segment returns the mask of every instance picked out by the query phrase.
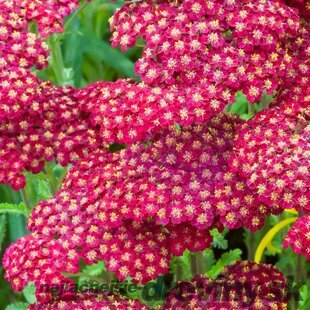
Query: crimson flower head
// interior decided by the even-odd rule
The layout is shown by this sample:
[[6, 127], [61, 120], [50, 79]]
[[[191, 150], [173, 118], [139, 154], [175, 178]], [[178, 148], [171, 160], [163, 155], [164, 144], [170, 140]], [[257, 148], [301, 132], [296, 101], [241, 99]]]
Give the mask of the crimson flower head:
[[201, 275], [196, 276], [190, 281], [179, 282], [168, 294], [163, 309], [173, 309], [177, 310], [186, 309], [212, 309], [216, 310], [221, 309], [286, 309], [288, 300], [287, 285], [285, 278], [281, 272], [272, 265], [262, 264], [256, 264], [252, 262], [244, 261], [240, 261], [232, 265], [225, 267], [221, 274], [214, 280]]
[[309, 139], [309, 115], [307, 109], [302, 108], [296, 104], [286, 104], [259, 113], [250, 120], [239, 127], [233, 154], [231, 158], [231, 170], [238, 171], [245, 177], [247, 185], [258, 194], [258, 199], [269, 207], [278, 206], [283, 209], [288, 208], [295, 208], [298, 210], [308, 211], [310, 198], [309, 187], [309, 160], [310, 156]]
[[41, 295], [39, 289], [41, 285], [61, 285], [65, 283], [74, 283], [62, 275], [62, 272], [75, 273], [78, 271], [78, 257], [73, 249], [65, 249], [56, 239], [38, 238], [31, 236], [26, 236], [21, 238], [7, 249], [3, 258], [3, 266], [6, 270], [5, 277], [12, 285], [13, 289], [20, 292], [31, 280], [37, 286], [37, 298], [45, 298], [44, 294]]
[[283, 243], [284, 247], [288, 247], [289, 246], [298, 254], [305, 256], [307, 260], [310, 260], [310, 214], [305, 214], [307, 215], [302, 216], [294, 223], [292, 227], [288, 232]]
[[41, 238], [54, 238], [66, 248], [75, 249], [80, 257], [89, 265], [99, 260], [106, 260], [108, 270], [115, 272], [119, 279], [125, 280], [128, 275], [136, 282], [144, 283], [168, 271], [171, 255], [182, 255], [184, 250], [201, 251], [210, 246], [212, 240], [208, 230], [223, 225], [229, 228], [238, 228], [244, 225], [252, 230], [257, 230], [263, 225], [265, 216], [271, 212], [264, 205], [260, 204], [246, 185], [242, 177], [229, 171], [228, 162], [233, 145], [235, 129], [240, 122], [238, 117], [228, 114], [222, 114], [211, 119], [207, 124], [162, 131], [145, 143], [137, 143], [125, 150], [112, 154], [105, 151], [95, 152], [79, 162], [70, 170], [61, 190], [52, 198], [39, 204], [33, 211], [28, 222], [29, 230]]
[[127, 299], [118, 295], [109, 293], [110, 294], [82, 292], [81, 293], [73, 294], [70, 296], [66, 296], [54, 299], [54, 300], [46, 302], [38, 302], [29, 306], [28, 310], [60, 310], [67, 309], [65, 310], [90, 309], [95, 309], [108, 310], [112, 309], [119, 310], [146, 310], [149, 308], [143, 304], [138, 300], [133, 300]]
[[286, 42], [296, 35], [300, 26], [297, 11], [277, 1], [261, 1], [217, 0], [205, 1], [183, 0], [181, 1], [140, 1], [127, 4], [117, 11], [111, 20], [111, 28], [114, 32], [112, 38], [112, 46], [120, 46], [122, 50], [132, 47], [138, 38], [142, 38], [145, 44], [142, 56], [136, 63], [136, 71], [145, 83], [156, 86], [165, 85], [198, 85], [206, 89], [215, 100], [226, 101], [227, 97], [233, 97], [237, 90], [243, 90], [250, 102], [259, 101], [264, 90], [270, 95], [276, 90], [279, 83], [291, 68], [292, 62], [287, 52]]
[[2, 146], [0, 153], [0, 183], [8, 183], [16, 190], [22, 188], [25, 184], [25, 178], [22, 172], [26, 170], [36, 173], [40, 172], [44, 165], [44, 161], [50, 161], [54, 159], [63, 166], [88, 156], [89, 152], [94, 151], [97, 149], [103, 150], [106, 145], [99, 134], [99, 128], [91, 125], [89, 115], [81, 110], [79, 102], [74, 89], [69, 87], [64, 88], [52, 86], [49, 82], [41, 82], [37, 90], [40, 94], [35, 96], [36, 100], [31, 102], [30, 106], [20, 111], [22, 115], [11, 118], [7, 118], [0, 123], [0, 142]]
[[[22, 11], [27, 22], [33, 21], [38, 25], [38, 29], [39, 33], [42, 37], [47, 37], [53, 33], [59, 33], [63, 31], [63, 22], [65, 17], [78, 8], [79, 4], [79, 0], [49, 0], [45, 1], [37, 0], [18, 0], [19, 4], [15, 3], [14, 5], [20, 7]], [[14, 3], [15, 1], [7, 0], [5, 1]]]
[[111, 143], [117, 142], [125, 144], [131, 144], [138, 141], [147, 139], [161, 130], [169, 128], [176, 122], [180, 125], [186, 126], [194, 124], [199, 124], [207, 121], [213, 116], [221, 112], [224, 108], [227, 102], [233, 100], [230, 95], [225, 99], [219, 100], [215, 98], [217, 92], [217, 88], [213, 88], [210, 92], [205, 88], [186, 85], [181, 87], [173, 86], [168, 86], [153, 87], [149, 86], [144, 83], [136, 83], [130, 80], [119, 80], [115, 82], [99, 82], [91, 84], [77, 92], [77, 97], [84, 110], [91, 115], [91, 120], [93, 125], [100, 126], [100, 133], [102, 137], [106, 142]]

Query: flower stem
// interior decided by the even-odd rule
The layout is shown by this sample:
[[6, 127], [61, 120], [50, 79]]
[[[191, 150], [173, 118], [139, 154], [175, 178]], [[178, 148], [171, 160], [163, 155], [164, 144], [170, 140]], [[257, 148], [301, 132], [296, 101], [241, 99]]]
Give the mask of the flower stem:
[[111, 284], [111, 283], [114, 279], [114, 273], [110, 271], [107, 271], [107, 284]]
[[252, 116], [255, 114], [254, 104], [249, 102], [248, 103], [248, 113], [251, 117]]
[[177, 261], [177, 265], [176, 280], [177, 282], [181, 281], [183, 277], [182, 265], [180, 260], [178, 258]]
[[53, 166], [52, 168], [51, 163], [46, 163], [45, 168], [44, 166], [44, 171], [48, 178], [50, 186], [51, 192], [53, 195], [57, 192], [58, 188], [57, 180], [55, 178], [53, 172]]
[[53, 36], [47, 41], [49, 41], [50, 51], [51, 52], [52, 68], [54, 72], [56, 80], [55, 81], [57, 85], [62, 85], [63, 83], [63, 74], [64, 64], [60, 43], [58, 39], [57, 41], [57, 36]]
[[63, 33], [61, 35], [57, 36], [56, 41], [58, 41], [62, 39], [65, 32], [72, 23], [73, 21], [76, 17], [86, 6], [89, 2], [86, 1], [82, 4], [81, 4], [79, 8], [72, 14], [71, 15], [67, 20], [64, 25], [63, 29], [64, 29]]
[[28, 215], [30, 214], [32, 209], [31, 202], [30, 202], [26, 188], [25, 186], [24, 188], [20, 189], [20, 191], [21, 197], [27, 211]]
[[260, 105], [261, 103], [261, 109], [263, 110], [268, 108], [269, 104], [268, 98], [266, 93], [264, 93], [261, 100]]
[[254, 261], [255, 247], [255, 239], [254, 232], [250, 231], [249, 233], [249, 237], [248, 254], [248, 260], [250, 261]]
[[191, 267], [192, 275], [194, 276], [200, 274], [204, 274], [205, 271], [203, 257], [203, 252], [193, 252], [191, 255]]
[[[302, 281], [303, 271], [302, 257], [301, 255], [297, 255], [296, 261], [296, 265], [294, 279], [295, 284], [298, 288], [299, 283], [300, 285]], [[297, 310], [298, 310], [299, 294], [300, 293], [294, 293], [291, 300], [292, 304], [292, 309]]]

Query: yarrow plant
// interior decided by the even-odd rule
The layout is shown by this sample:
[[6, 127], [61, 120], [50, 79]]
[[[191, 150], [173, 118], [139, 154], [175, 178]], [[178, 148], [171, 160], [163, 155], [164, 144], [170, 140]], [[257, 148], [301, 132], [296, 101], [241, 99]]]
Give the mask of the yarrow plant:
[[[65, 58], [66, 36], [81, 36], [74, 21], [85, 6], [101, 7], [96, 1], [34, 0], [2, 0], [0, 5], [0, 183], [21, 191], [28, 218], [27, 225], [30, 234], [20, 238], [6, 249], [3, 259], [4, 276], [15, 291], [23, 291], [31, 282], [35, 287], [35, 299], [28, 309], [146, 309], [152, 305], [146, 305], [137, 300], [137, 296], [93, 291], [62, 293], [58, 291], [42, 292], [41, 286], [81, 284], [86, 278], [101, 282], [101, 278], [84, 271], [104, 262], [98, 274], [105, 273], [108, 284], [114, 276], [119, 281], [147, 285], [176, 269], [174, 278], [180, 281], [190, 252], [193, 281], [179, 282], [162, 300], [162, 309], [268, 309], [286, 309], [290, 298], [285, 276], [272, 265], [259, 263], [264, 248], [276, 253], [271, 242], [277, 231], [294, 222], [282, 244], [309, 260], [310, 255], [309, 90], [309, 7], [306, 1], [218, 0], [178, 0], [126, 1], [110, 18], [111, 44], [130, 54], [137, 46], [141, 49], [135, 56], [136, 79], [119, 76], [110, 81], [90, 79], [79, 88], [65, 75], [69, 72], [64, 65], [75, 50]], [[260, 230], [276, 218], [280, 219], [261, 241], [254, 262], [243, 261], [244, 257], [223, 256], [211, 268], [212, 247], [227, 243], [223, 236], [229, 230], [240, 234], [240, 229], [247, 229], [249, 259], [253, 260], [254, 232]], [[52, 190], [37, 205], [29, 195], [28, 181], [36, 174], [41, 181], [43, 171]], [[54, 170], [59, 165], [68, 168], [68, 173], [55, 178]], [[301, 283], [301, 258], [299, 258], [294, 282]], [[240, 96], [244, 100], [246, 113], [238, 105]], [[52, 82], [44, 79], [48, 71], [52, 71]], [[284, 211], [299, 216], [287, 218]], [[115, 50], [107, 49], [107, 53], [119, 55]], [[117, 6], [109, 1], [103, 5]], [[202, 269], [208, 264], [210, 271]]]

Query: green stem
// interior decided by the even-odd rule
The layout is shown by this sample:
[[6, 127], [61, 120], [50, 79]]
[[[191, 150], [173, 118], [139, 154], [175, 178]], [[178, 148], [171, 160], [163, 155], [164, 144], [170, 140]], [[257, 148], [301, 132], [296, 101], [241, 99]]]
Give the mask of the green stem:
[[[302, 257], [301, 255], [297, 255], [295, 272], [294, 279], [294, 281], [297, 285], [301, 283], [302, 281], [303, 272]], [[297, 293], [292, 296], [292, 307], [294, 310], [298, 310], [299, 294]]]
[[252, 116], [255, 114], [254, 104], [249, 102], [248, 103], [248, 114]]
[[264, 110], [262, 109], [267, 109], [269, 105], [268, 97], [266, 93], [264, 93], [261, 100], [260, 105], [261, 103], [261, 109]]
[[67, 20], [64, 25], [64, 29], [63, 33], [56, 38], [56, 41], [58, 41], [62, 39], [64, 34], [78, 14], [86, 7], [89, 2], [83, 2], [85, 3], [81, 4], [79, 8], [72, 14], [71, 15]]
[[48, 178], [50, 186], [51, 192], [53, 195], [57, 192], [58, 188], [58, 185], [57, 181], [54, 176], [52, 164], [50, 163], [46, 163], [45, 168], [44, 166], [44, 171]]
[[182, 265], [180, 260], [178, 258], [177, 261], [177, 265], [176, 280], [177, 282], [181, 281], [183, 277]]
[[192, 274], [193, 276], [201, 274], [204, 274], [205, 271], [203, 257], [203, 252], [195, 252], [191, 253], [191, 268]]
[[114, 273], [110, 271], [107, 271], [107, 281], [106, 279], [107, 284], [111, 284], [111, 283], [114, 279]]
[[57, 85], [62, 85], [63, 81], [63, 74], [64, 64], [60, 43], [58, 39], [57, 41], [57, 36], [52, 36], [48, 41], [49, 43], [51, 55], [52, 63], [52, 68], [54, 72], [56, 80], [57, 81], [55, 81]]
[[32, 209], [31, 202], [30, 202], [26, 188], [25, 186], [24, 188], [20, 189], [20, 192], [22, 200], [26, 208], [28, 214], [30, 214]]
[[81, 11], [81, 10], [85, 8], [88, 3], [89, 2], [84, 2], [70, 17], [64, 25], [64, 30], [62, 34], [53, 35], [48, 39], [48, 43], [49, 43], [52, 62], [52, 69], [54, 72], [56, 80], [55, 83], [58, 85], [63, 85], [65, 81], [64, 82], [64, 77], [63, 73], [65, 68], [60, 42], [64, 35], [65, 35], [66, 31], [71, 24], [75, 18]]
[[254, 232], [250, 231], [249, 233], [249, 237], [248, 254], [248, 260], [250, 261], [254, 261], [255, 247], [255, 243], [254, 245], [255, 241]]
[[301, 255], [297, 255], [297, 259], [295, 273], [295, 282], [299, 284], [300, 283], [302, 282], [303, 270], [302, 260], [302, 256]]

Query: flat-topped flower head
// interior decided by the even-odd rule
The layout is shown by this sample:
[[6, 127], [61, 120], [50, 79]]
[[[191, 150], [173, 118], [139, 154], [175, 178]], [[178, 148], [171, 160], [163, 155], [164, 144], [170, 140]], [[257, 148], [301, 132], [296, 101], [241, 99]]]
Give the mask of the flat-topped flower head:
[[139, 300], [135, 299], [128, 299], [119, 295], [110, 293], [109, 294], [99, 293], [82, 292], [80, 293], [70, 295], [72, 296], [58, 298], [48, 302], [38, 302], [29, 306], [28, 310], [64, 310], [62, 309], [71, 310], [94, 309], [109, 310], [113, 309], [118, 310], [145, 310], [149, 309], [146, 305], [142, 304]]
[[36, 101], [31, 101], [29, 107], [23, 111], [21, 116], [15, 118], [3, 120], [0, 124], [0, 143], [2, 147], [0, 151], [0, 183], [8, 183], [16, 190], [22, 188], [25, 184], [25, 177], [21, 174], [26, 170], [36, 173], [40, 172], [44, 165], [44, 161], [50, 161], [54, 159], [63, 166], [88, 156], [89, 152], [93, 152], [97, 149], [104, 150], [105, 144], [99, 134], [99, 129], [90, 123], [89, 115], [80, 109], [80, 104], [76, 96], [73, 88], [67, 88], [55, 87], [46, 82], [42, 82], [38, 88], [40, 95], [35, 97]]
[[138, 38], [142, 38], [146, 42], [141, 59], [136, 62], [136, 71], [145, 83], [156, 86], [177, 84], [186, 85], [199, 85], [211, 92], [215, 89], [214, 99], [219, 100], [228, 95], [234, 97], [235, 91], [242, 90], [246, 95], [250, 102], [259, 101], [264, 90], [271, 95], [277, 88], [279, 82], [292, 66], [292, 62], [287, 54], [286, 41], [296, 35], [300, 25], [297, 10], [292, 9], [281, 3], [274, 1], [232, 1], [220, 0], [204, 1], [185, 0], [181, 1], [140, 1], [127, 4], [117, 11], [111, 20], [111, 28], [114, 32], [112, 38], [112, 46], [120, 46], [122, 50], [132, 47]]
[[272, 265], [262, 264], [256, 264], [252, 262], [244, 261], [240, 261], [232, 265], [225, 267], [218, 277], [214, 280], [202, 275], [195, 276], [191, 281], [185, 281], [179, 282], [168, 294], [163, 309], [173, 309], [177, 310], [186, 309], [212, 309], [216, 310], [221, 309], [280, 309], [286, 309], [288, 301], [288, 290], [285, 278], [281, 272]]
[[260, 201], [270, 207], [277, 206], [282, 209], [289, 208], [295, 208], [298, 210], [308, 211], [310, 198], [309, 187], [309, 160], [310, 156], [309, 139], [309, 114], [306, 110], [295, 104], [287, 104], [260, 112], [253, 118], [239, 127], [233, 154], [231, 158], [231, 170], [238, 171], [245, 177], [248, 187], [256, 192]]
[[32, 281], [36, 285], [38, 298], [47, 298], [52, 293], [48, 291], [47, 295], [39, 291], [42, 285], [54, 285], [73, 284], [74, 282], [66, 278], [62, 274], [63, 272], [74, 273], [78, 272], [78, 266], [79, 262], [78, 257], [74, 249], [64, 248], [61, 243], [54, 239], [42, 238], [38, 238], [29, 235], [19, 239], [7, 249], [3, 258], [3, 267], [6, 269], [5, 278], [12, 284], [13, 290], [20, 291]]
[[97, 82], [86, 87], [77, 92], [77, 97], [80, 103], [91, 115], [91, 119], [94, 125], [100, 126], [100, 132], [103, 139], [110, 143], [118, 142], [125, 144], [130, 144], [147, 138], [155, 134], [162, 129], [166, 129], [176, 123], [184, 126], [205, 122], [222, 111], [227, 103], [234, 100], [228, 92], [226, 98], [216, 99], [215, 97], [221, 87], [210, 89], [211, 93], [204, 87], [197, 87], [194, 85], [190, 85], [179, 87], [173, 86], [151, 87], [143, 83], [135, 83], [130, 80], [119, 80], [115, 82]]
[[[19, 5], [24, 15], [24, 18], [29, 22], [35, 22], [38, 26], [38, 30], [39, 34], [43, 37], [47, 37], [53, 33], [59, 33], [63, 31], [63, 22], [66, 16], [73, 12], [73, 11], [79, 7], [79, 0], [49, 0], [45, 1], [37, 0], [19, 0]], [[15, 1], [9, 0], [5, 0], [9, 2], [13, 2]]]
[[284, 247], [288, 247], [289, 246], [293, 249], [296, 254], [303, 255], [308, 260], [310, 260], [310, 215], [308, 214], [302, 216], [294, 223], [292, 227], [288, 232], [283, 243]]
[[[69, 205], [74, 204], [77, 209], [83, 212], [79, 214], [86, 218], [87, 211], [83, 207], [86, 203], [94, 216], [100, 211], [100, 216], [103, 224], [112, 228], [121, 226], [123, 220], [142, 221], [152, 217], [156, 223], [161, 225], [189, 223], [199, 229], [204, 229], [212, 226], [217, 217], [230, 228], [236, 228], [245, 225], [254, 230], [258, 229], [263, 223], [263, 219], [268, 213], [266, 209], [258, 204], [256, 198], [251, 193], [241, 177], [230, 172], [227, 165], [233, 145], [235, 127], [240, 121], [236, 116], [222, 114], [213, 118], [205, 125], [166, 130], [156, 135], [148, 143], [136, 143], [129, 148], [113, 154], [99, 153], [94, 153], [71, 169], [61, 191], [50, 201], [44, 202], [35, 209], [30, 219], [29, 226], [31, 230], [42, 229], [36, 223], [37, 216], [42, 219], [38, 222], [44, 224], [42, 228], [48, 229], [43, 219], [53, 213], [54, 205], [59, 206], [61, 210], [69, 215], [71, 211]], [[71, 215], [63, 217], [68, 227], [72, 226]], [[51, 222], [51, 229], [55, 230], [56, 226]]]

